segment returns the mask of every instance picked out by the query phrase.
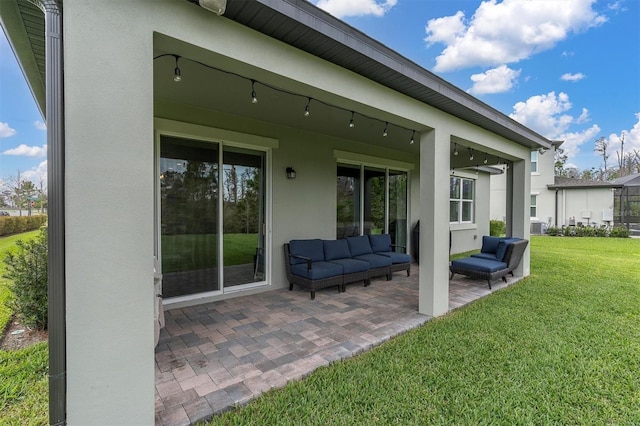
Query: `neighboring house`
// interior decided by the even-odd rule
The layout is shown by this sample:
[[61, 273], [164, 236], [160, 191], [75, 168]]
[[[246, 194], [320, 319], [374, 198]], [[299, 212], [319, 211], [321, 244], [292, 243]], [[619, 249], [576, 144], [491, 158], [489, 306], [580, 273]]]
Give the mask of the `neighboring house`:
[[[192, 305], [287, 287], [282, 244], [297, 238], [325, 238], [372, 232], [393, 232], [396, 242], [420, 246], [418, 311], [432, 317], [448, 312], [448, 229], [461, 233], [454, 239], [458, 249], [480, 247], [480, 236], [488, 231], [483, 195], [488, 193], [487, 174], [470, 172], [475, 167], [507, 162], [508, 202], [504, 208], [509, 235], [529, 238], [531, 151], [553, 147], [548, 140], [309, 3], [301, 0], [228, 1], [221, 17], [185, 0], [91, 2], [43, 0], [0, 0], [0, 19], [48, 125], [50, 269], [50, 415], [53, 424], [152, 424], [154, 420], [154, 315], [160, 284], [168, 307]], [[529, 275], [529, 254], [527, 250], [516, 276]], [[412, 241], [411, 230], [420, 221], [419, 241]]]
[[[560, 227], [580, 224], [589, 225], [605, 225], [613, 222], [613, 195], [612, 188], [616, 186], [609, 182], [586, 181], [579, 179], [555, 177], [555, 152], [561, 145], [563, 141], [553, 141], [551, 150], [547, 151], [543, 149], [531, 151], [531, 177], [530, 210], [531, 233], [536, 234], [543, 233], [550, 226]], [[504, 221], [507, 197], [507, 183], [505, 177], [500, 175], [496, 175], [491, 177], [491, 219]]]
[[559, 177], [555, 177], [555, 183], [548, 186], [549, 192], [552, 196], [554, 209], [552, 225], [557, 227], [570, 226], [610, 226], [614, 224], [614, 191], [619, 185], [614, 182], [605, 182]]

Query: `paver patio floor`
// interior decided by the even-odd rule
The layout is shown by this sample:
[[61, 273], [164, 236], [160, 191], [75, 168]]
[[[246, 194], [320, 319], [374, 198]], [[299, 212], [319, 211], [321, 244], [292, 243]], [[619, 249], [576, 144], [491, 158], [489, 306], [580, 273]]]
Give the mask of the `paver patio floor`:
[[[319, 367], [356, 355], [406, 331], [425, 323], [431, 318], [418, 313], [418, 265], [413, 265], [410, 278], [403, 273], [395, 273], [392, 281], [374, 279], [368, 288], [357, 283], [348, 285], [344, 294], [333, 288], [317, 291], [316, 300], [310, 300], [308, 291], [295, 287], [293, 291], [283, 289], [185, 308], [165, 311], [166, 327], [162, 330], [155, 356], [156, 362], [156, 425], [187, 425], [248, 402], [270, 389], [283, 387], [288, 381], [301, 379]], [[513, 283], [516, 279], [509, 277], [507, 284], [497, 281], [492, 284], [493, 290], [489, 289], [485, 281], [468, 279], [457, 275], [449, 284], [449, 309], [455, 309]]]

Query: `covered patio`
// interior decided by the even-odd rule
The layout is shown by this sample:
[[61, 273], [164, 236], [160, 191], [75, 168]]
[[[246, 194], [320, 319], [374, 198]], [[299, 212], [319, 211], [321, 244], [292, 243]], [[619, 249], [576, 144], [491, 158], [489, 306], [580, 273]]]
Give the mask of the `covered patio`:
[[[413, 265], [411, 277], [396, 273], [390, 282], [382, 278], [372, 280], [371, 286], [364, 288], [357, 284], [350, 285], [345, 293], [339, 293], [335, 287], [319, 291], [315, 300], [310, 300], [308, 292], [297, 288], [290, 292], [283, 288], [253, 296], [248, 296], [166, 311], [166, 326], [162, 331], [155, 357], [156, 425], [187, 425], [246, 403], [271, 389], [283, 387], [287, 382], [305, 377], [316, 369], [361, 353], [428, 321], [431, 317], [418, 313], [418, 265]], [[509, 277], [506, 283], [496, 280], [491, 291], [484, 281], [457, 276], [449, 284], [449, 307], [450, 311], [512, 284], [520, 278]]]

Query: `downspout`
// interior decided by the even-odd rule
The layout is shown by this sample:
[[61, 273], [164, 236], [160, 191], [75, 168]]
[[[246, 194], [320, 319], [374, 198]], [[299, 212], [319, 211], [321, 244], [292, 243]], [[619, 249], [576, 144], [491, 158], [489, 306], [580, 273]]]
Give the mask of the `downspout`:
[[64, 191], [65, 159], [64, 118], [62, 0], [39, 0], [41, 8], [45, 13], [46, 95], [46, 114], [48, 156], [47, 160], [48, 170], [48, 320], [49, 346], [49, 423], [54, 426], [66, 424], [66, 348], [65, 233], [65, 200]]
[[555, 226], [557, 229], [558, 225], [558, 213], [559, 209], [558, 204], [558, 195], [559, 197], [558, 190], [559, 192], [558, 188], [556, 188], [555, 193]]

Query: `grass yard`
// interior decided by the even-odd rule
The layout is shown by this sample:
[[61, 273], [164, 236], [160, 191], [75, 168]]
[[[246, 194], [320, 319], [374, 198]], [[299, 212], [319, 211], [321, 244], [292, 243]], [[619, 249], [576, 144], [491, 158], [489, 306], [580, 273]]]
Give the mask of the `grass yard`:
[[532, 275], [519, 283], [444, 316], [357, 357], [320, 369], [303, 380], [266, 394], [255, 402], [213, 420], [210, 424], [316, 424], [320, 425], [369, 424], [504, 424], [640, 424], [640, 250], [640, 239], [532, 237]]
[[[218, 247], [217, 234], [186, 234], [182, 235], [162, 235], [163, 257], [163, 272], [166, 273], [184, 270], [194, 270], [217, 267]], [[252, 264], [258, 242], [258, 234], [224, 234], [223, 240], [224, 248], [224, 266], [246, 264]]]
[[[33, 346], [14, 352], [0, 351], [0, 424], [13, 425], [43, 425], [48, 424], [48, 348], [46, 343], [40, 343]], [[20, 239], [27, 240], [36, 237], [40, 231], [33, 231], [25, 233], [0, 238], [0, 330], [4, 330], [13, 315], [4, 304], [10, 295], [7, 285], [8, 279], [2, 278], [6, 265], [3, 261], [8, 251], [15, 247], [15, 242]]]

